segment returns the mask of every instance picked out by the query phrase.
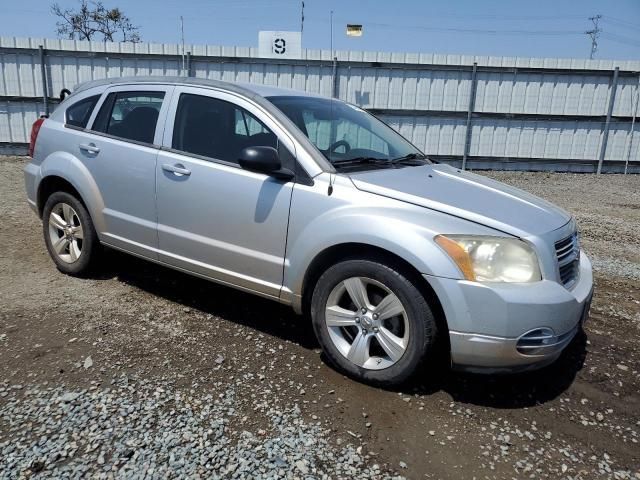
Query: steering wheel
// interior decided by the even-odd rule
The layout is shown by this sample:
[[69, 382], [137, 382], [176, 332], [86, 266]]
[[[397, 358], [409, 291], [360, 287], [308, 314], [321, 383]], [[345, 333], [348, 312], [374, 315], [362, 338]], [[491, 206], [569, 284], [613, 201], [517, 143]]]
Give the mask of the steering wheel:
[[335, 153], [335, 150], [340, 147], [345, 147], [345, 154], [347, 153], [351, 150], [351, 146], [350, 145], [347, 141], [343, 140], [338, 140], [329, 146], [328, 151], [331, 153]]

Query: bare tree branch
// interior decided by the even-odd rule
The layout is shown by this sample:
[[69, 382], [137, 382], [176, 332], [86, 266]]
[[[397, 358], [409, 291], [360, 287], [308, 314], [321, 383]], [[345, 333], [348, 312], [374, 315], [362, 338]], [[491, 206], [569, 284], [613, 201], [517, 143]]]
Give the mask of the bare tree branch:
[[52, 13], [59, 18], [56, 24], [58, 36], [71, 39], [94, 40], [99, 35], [105, 41], [140, 42], [139, 27], [133, 25], [130, 19], [118, 8], [108, 8], [100, 1], [90, 3], [88, 0], [79, 0], [80, 4], [77, 10], [71, 8], [65, 9], [55, 2], [51, 8]]

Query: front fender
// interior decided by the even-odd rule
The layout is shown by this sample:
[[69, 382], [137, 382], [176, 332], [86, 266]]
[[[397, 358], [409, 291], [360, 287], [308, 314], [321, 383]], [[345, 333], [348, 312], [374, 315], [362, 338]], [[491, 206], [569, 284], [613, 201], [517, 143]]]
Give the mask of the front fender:
[[357, 190], [347, 178], [335, 179], [333, 195], [327, 195], [327, 187], [317, 176], [314, 187], [296, 188], [292, 200], [284, 277], [283, 294], [291, 295], [293, 304], [301, 296], [305, 275], [313, 260], [325, 250], [336, 245], [359, 243], [383, 249], [407, 261], [422, 274], [452, 278], [461, 278], [461, 273], [457, 267], [433, 240], [435, 235], [445, 233], [491, 234], [492, 229], [446, 214], [378, 195]]
[[36, 183], [36, 188], [39, 193], [41, 184], [47, 177], [56, 176], [68, 181], [78, 192], [81, 198], [90, 214], [95, 227], [98, 233], [104, 231], [105, 224], [103, 212], [104, 210], [104, 202], [101, 194], [93, 176], [87, 167], [76, 157], [66, 152], [58, 151], [47, 156], [40, 166], [39, 173]]

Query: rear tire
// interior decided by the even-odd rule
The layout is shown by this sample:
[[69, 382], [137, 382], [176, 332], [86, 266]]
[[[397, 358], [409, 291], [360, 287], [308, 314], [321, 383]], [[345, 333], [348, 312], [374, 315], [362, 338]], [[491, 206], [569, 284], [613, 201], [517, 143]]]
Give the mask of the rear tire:
[[311, 315], [315, 333], [329, 361], [338, 369], [354, 379], [377, 386], [390, 387], [404, 383], [415, 373], [427, 354], [432, 351], [437, 335], [436, 321], [426, 300], [420, 291], [399, 268], [364, 259], [352, 259], [335, 264], [322, 275], [315, 286], [311, 301]]
[[43, 232], [46, 246], [53, 261], [61, 272], [74, 276], [82, 276], [89, 272], [95, 261], [100, 247], [98, 238], [90, 216], [82, 202], [72, 195], [66, 192], [55, 192], [48, 197], [43, 208]]

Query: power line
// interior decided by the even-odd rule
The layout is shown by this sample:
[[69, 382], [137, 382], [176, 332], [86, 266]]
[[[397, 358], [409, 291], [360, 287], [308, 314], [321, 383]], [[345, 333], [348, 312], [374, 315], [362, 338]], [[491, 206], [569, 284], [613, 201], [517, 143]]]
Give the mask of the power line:
[[459, 14], [433, 14], [433, 18], [453, 18], [457, 19], [462, 18], [467, 18], [476, 20], [480, 19], [493, 20], [516, 21], [547, 20], [555, 20], [578, 19], [582, 20], [584, 17], [581, 15], [507, 15], [485, 14]]
[[597, 41], [602, 31], [602, 30], [599, 26], [599, 22], [602, 17], [603, 16], [599, 14], [588, 18], [591, 20], [594, 26], [594, 28], [585, 32], [591, 39], [591, 44], [590, 59], [593, 60], [597, 49], [598, 45]]
[[639, 31], [640, 33], [640, 25], [629, 22], [627, 21], [606, 15], [602, 18], [607, 22], [609, 22], [621, 27]]
[[603, 38], [606, 38], [617, 43], [640, 47], [640, 40], [628, 37], [621, 35], [610, 33], [603, 33]]
[[411, 29], [438, 32], [451, 32], [467, 34], [507, 35], [548, 35], [552, 36], [573, 35], [579, 35], [584, 33], [582, 31], [558, 30], [510, 30], [488, 29], [466, 28], [444, 27], [434, 27], [411, 25], [397, 25], [382, 23], [377, 23], [367, 22], [367, 26], [371, 26], [384, 28], [403, 29]]

